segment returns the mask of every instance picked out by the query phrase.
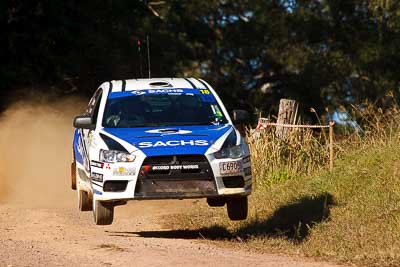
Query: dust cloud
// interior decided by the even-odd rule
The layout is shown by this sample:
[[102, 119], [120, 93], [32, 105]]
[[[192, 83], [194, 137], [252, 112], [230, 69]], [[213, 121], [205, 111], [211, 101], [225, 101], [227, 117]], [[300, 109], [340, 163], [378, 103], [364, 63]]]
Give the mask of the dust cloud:
[[50, 207], [71, 206], [75, 204], [75, 192], [70, 189], [70, 166], [72, 159], [72, 142], [73, 132], [72, 121], [74, 116], [80, 113], [85, 105], [86, 101], [78, 98], [71, 97], [55, 102], [41, 101], [21, 101], [8, 108], [0, 117], [0, 203], [6, 203], [19, 204], [31, 207]]
[[[0, 115], [0, 204], [20, 205], [24, 207], [45, 208], [76, 207], [77, 203], [77, 192], [72, 190], [70, 186], [70, 166], [72, 159], [73, 117], [81, 113], [88, 100], [76, 98], [68, 98], [57, 102], [42, 101], [20, 101], [13, 105]], [[196, 200], [165, 200], [161, 201], [130, 202], [129, 205], [118, 207], [118, 215], [129, 218], [133, 215], [158, 215], [174, 213], [178, 213], [190, 208]]]

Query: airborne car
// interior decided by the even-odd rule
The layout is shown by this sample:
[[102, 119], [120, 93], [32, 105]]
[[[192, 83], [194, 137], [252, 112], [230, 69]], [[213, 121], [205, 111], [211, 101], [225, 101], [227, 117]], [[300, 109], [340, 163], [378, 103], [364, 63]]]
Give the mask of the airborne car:
[[207, 198], [207, 203], [212, 207], [226, 205], [230, 220], [246, 220], [248, 210], [247, 197], [251, 192], [252, 184], [251, 166], [249, 147], [234, 125], [244, 123], [249, 114], [242, 110], [233, 110], [233, 121], [216, 93], [206, 81], [193, 78], [156, 78], [113, 81], [104, 83], [97, 89], [89, 103], [85, 113], [73, 119], [75, 130], [73, 143], [72, 186], [78, 193], [79, 211], [93, 211], [95, 224], [100, 225], [112, 224], [115, 206], [126, 204], [128, 200]]

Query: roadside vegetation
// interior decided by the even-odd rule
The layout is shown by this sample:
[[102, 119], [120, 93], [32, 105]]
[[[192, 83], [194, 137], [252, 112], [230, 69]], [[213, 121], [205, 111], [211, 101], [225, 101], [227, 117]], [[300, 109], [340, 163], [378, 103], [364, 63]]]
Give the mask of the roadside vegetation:
[[[196, 236], [210, 240], [221, 241], [230, 245], [238, 245], [268, 252], [284, 253], [321, 258], [331, 261], [367, 266], [400, 266], [400, 147], [399, 110], [397, 104], [390, 102], [390, 108], [383, 109], [377, 108], [375, 104], [365, 103], [353, 108], [349, 112], [360, 127], [350, 127], [338, 126], [336, 130], [335, 149], [336, 153], [335, 166], [332, 172], [328, 172], [328, 146], [323, 132], [318, 133], [307, 130], [293, 130], [285, 140], [280, 140], [275, 137], [273, 129], [266, 131], [260, 136], [250, 138], [254, 176], [257, 177], [257, 187], [250, 199], [249, 218], [243, 222], [232, 222], [227, 218], [225, 208], [210, 208], [202, 201], [197, 203], [190, 214], [176, 215], [173, 228], [185, 229]], [[392, 102], [394, 98], [389, 97]]]

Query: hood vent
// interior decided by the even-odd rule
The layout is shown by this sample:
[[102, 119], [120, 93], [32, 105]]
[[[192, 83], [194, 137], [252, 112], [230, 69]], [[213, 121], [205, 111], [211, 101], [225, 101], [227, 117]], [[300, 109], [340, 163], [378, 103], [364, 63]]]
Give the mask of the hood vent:
[[152, 82], [148, 84], [152, 87], [171, 87], [173, 86], [169, 83], [164, 81], [158, 81], [156, 82]]

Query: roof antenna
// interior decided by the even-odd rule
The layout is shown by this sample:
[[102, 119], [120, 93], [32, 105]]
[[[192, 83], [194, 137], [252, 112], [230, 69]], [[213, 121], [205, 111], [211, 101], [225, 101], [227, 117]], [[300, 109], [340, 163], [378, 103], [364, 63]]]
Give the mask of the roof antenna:
[[150, 46], [149, 48], [150, 44], [149, 37], [150, 36], [146, 35], [147, 50], [148, 62], [148, 77], [150, 80], [151, 76], [151, 69], [150, 54]]
[[139, 57], [140, 73], [140, 77], [143, 78], [143, 71], [142, 64], [141, 49], [141, 42], [139, 38], [137, 41], [138, 51]]
[[[148, 67], [148, 77], [150, 80], [151, 76], [151, 72], [150, 55], [149, 38], [148, 33], [146, 36], [147, 49], [147, 53]], [[151, 7], [149, 7], [148, 0], [145, 0], [144, 3], [148, 9], [149, 8], [151, 11]]]

